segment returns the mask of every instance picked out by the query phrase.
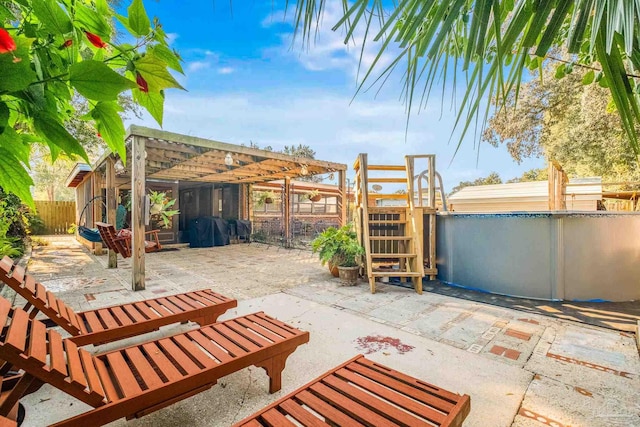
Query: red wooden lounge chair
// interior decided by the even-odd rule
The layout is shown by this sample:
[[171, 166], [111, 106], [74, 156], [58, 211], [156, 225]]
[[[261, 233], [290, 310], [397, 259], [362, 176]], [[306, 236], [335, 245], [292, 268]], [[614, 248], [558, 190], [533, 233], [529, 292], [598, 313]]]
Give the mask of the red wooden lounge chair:
[[[113, 225], [101, 222], [95, 222], [103, 242], [109, 249], [114, 251], [125, 258], [129, 258], [132, 254], [131, 235], [131, 231], [127, 229], [119, 230], [121, 231], [117, 233]], [[149, 240], [145, 240], [145, 252], [149, 253], [163, 249], [159, 241], [158, 232], [160, 230], [152, 230], [145, 232], [145, 237], [150, 236]]]
[[281, 389], [281, 374], [287, 358], [300, 345], [309, 341], [309, 334], [272, 318], [261, 312], [218, 323], [192, 331], [93, 356], [68, 340], [63, 340], [57, 331], [46, 328], [42, 322], [30, 318], [23, 309], [10, 307], [9, 301], [0, 298], [0, 325], [6, 325], [0, 336], [0, 359], [13, 367], [24, 371], [23, 376], [10, 392], [0, 397], [0, 417], [8, 413], [25, 393], [40, 383], [47, 383], [95, 408], [89, 411], [58, 423], [54, 426], [100, 426], [123, 417], [136, 418], [145, 415], [210, 388], [222, 377], [252, 365], [264, 368], [270, 379], [269, 391], [273, 393]]
[[218, 317], [229, 309], [237, 306], [237, 301], [209, 290], [203, 290], [92, 310], [76, 313], [37, 281], [20, 266], [14, 265], [10, 257], [4, 257], [0, 262], [0, 280], [10, 287], [28, 301], [23, 310], [30, 311], [30, 317], [34, 318], [39, 311], [72, 335], [70, 339], [78, 345], [100, 344], [156, 330], [162, 326], [180, 322], [193, 321], [201, 325], [215, 323]]
[[470, 396], [452, 393], [369, 360], [360, 355], [337, 367], [258, 412], [234, 425], [234, 427], [257, 427], [266, 426], [291, 427], [299, 425], [306, 426], [374, 426], [379, 427], [402, 426], [460, 426], [470, 411]]

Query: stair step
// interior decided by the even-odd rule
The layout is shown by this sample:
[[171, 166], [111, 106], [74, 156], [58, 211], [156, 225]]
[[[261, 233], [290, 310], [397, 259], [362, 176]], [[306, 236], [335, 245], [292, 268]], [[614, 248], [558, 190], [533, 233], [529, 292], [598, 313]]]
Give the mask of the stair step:
[[369, 220], [369, 224], [405, 224], [408, 222], [405, 220]]
[[372, 253], [371, 256], [372, 259], [381, 258], [412, 258], [416, 257], [416, 254], [408, 253]]
[[410, 236], [369, 236], [369, 240], [384, 241], [404, 241], [412, 239], [412, 237]]
[[369, 215], [374, 214], [405, 214], [407, 208], [404, 206], [392, 206], [388, 207], [380, 206], [369, 206], [367, 210], [368, 210]]
[[392, 271], [373, 271], [372, 274], [373, 277], [422, 277], [422, 274], [417, 272]]

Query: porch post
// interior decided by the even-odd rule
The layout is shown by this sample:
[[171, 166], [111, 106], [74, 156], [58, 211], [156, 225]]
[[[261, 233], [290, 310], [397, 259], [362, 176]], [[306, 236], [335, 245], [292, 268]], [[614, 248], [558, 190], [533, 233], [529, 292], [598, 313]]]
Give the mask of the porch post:
[[339, 205], [340, 221], [340, 225], [345, 225], [347, 221], [347, 211], [349, 202], [347, 197], [346, 188], [346, 171], [340, 170], [338, 173], [339, 184], [339, 188], [340, 196], [338, 200]]
[[252, 223], [252, 227], [256, 226], [253, 224], [254, 220], [254, 213], [253, 192], [253, 184], [249, 183], [250, 184], [246, 184], [247, 192], [247, 208], [248, 210], [246, 219], [247, 219]]
[[145, 186], [145, 138], [138, 136], [133, 136], [132, 147], [132, 181], [131, 185], [132, 191], [131, 199], [132, 213], [132, 290], [137, 291], [145, 289], [145, 226], [144, 222]]
[[[102, 206], [98, 199], [94, 198], [101, 195], [101, 173], [97, 169], [92, 176], [92, 203], [91, 210], [92, 208], [93, 225], [91, 226], [95, 227], [95, 221], [101, 221]], [[99, 242], [94, 245], [94, 254], [98, 255], [102, 255], [102, 246]]]
[[285, 247], [289, 247], [291, 243], [291, 235], [290, 212], [290, 177], [284, 177], [284, 188], [282, 198], [284, 215], [284, 219]]
[[[107, 217], [107, 222], [115, 226], [116, 226], [116, 202], [115, 179], [115, 171], [114, 164], [115, 162], [113, 157], [108, 157], [106, 161], [106, 195]], [[117, 268], [117, 254], [114, 250], [108, 249], [108, 268]]]

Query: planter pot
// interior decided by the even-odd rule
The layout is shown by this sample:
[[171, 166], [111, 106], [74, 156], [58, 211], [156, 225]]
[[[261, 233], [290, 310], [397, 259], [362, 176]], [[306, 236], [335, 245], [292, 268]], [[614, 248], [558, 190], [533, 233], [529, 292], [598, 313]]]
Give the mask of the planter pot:
[[156, 215], [162, 212], [163, 206], [163, 204], [157, 203], [156, 204], [152, 204], [150, 207], [149, 212], [151, 215]]
[[271, 204], [273, 203], [273, 199], [271, 198], [265, 198], [264, 201], [265, 204]]
[[322, 199], [322, 195], [319, 194], [309, 198], [309, 200], [313, 202], [317, 202], [321, 200]]
[[339, 273], [338, 266], [331, 264], [333, 263], [328, 263], [328, 267], [333, 277], [339, 277]]
[[353, 285], [357, 284], [360, 266], [351, 267], [338, 266], [340, 280], [347, 285]]

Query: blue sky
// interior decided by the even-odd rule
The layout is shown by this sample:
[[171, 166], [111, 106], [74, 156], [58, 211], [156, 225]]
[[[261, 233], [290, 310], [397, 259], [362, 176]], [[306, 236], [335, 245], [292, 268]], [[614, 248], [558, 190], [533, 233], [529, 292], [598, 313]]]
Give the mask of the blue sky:
[[[457, 138], [448, 144], [456, 112], [448, 108], [449, 93], [441, 119], [439, 92], [433, 94], [425, 110], [412, 116], [407, 134], [405, 106], [400, 102], [401, 74], [394, 75], [379, 94], [361, 93], [351, 102], [356, 89], [359, 48], [342, 44], [342, 33], [330, 31], [340, 16], [339, 1], [330, 0], [318, 39], [308, 50], [292, 44], [291, 16], [283, 16], [283, 3], [267, 0], [224, 2], [209, 0], [172, 1], [168, 0], [145, 1], [149, 16], [157, 16], [184, 60], [185, 76], [177, 77], [188, 91], [171, 90], [166, 93], [164, 130], [239, 144], [253, 142], [261, 146], [270, 145], [277, 149], [294, 144], [308, 144], [317, 152], [316, 158], [351, 165], [359, 152], [369, 153], [369, 163], [402, 164], [404, 154], [436, 154], [438, 170], [448, 191], [460, 181], [474, 179], [497, 170], [503, 179], [512, 178], [531, 168], [544, 166], [540, 158], [518, 165], [512, 161], [505, 147], [495, 148], [483, 143], [479, 150], [472, 134], [467, 137], [454, 159]], [[153, 127], [160, 127], [148, 116], [133, 123]], [[374, 53], [373, 47], [364, 54], [369, 61]]]

